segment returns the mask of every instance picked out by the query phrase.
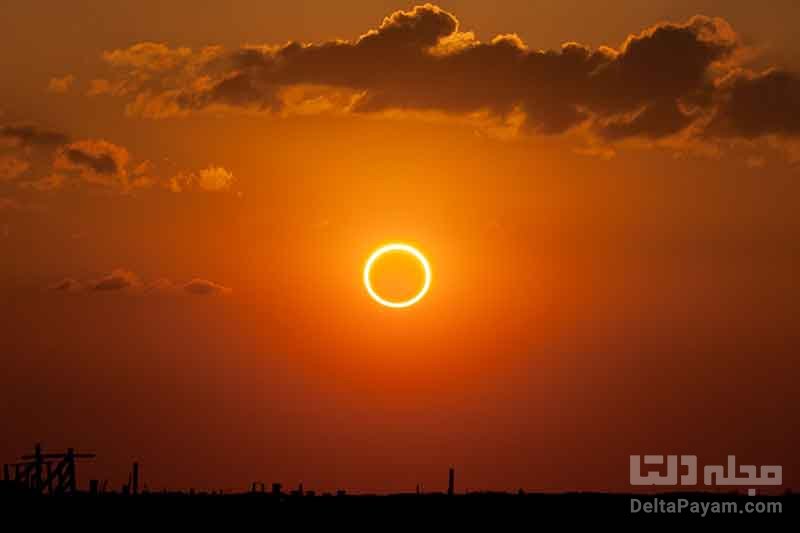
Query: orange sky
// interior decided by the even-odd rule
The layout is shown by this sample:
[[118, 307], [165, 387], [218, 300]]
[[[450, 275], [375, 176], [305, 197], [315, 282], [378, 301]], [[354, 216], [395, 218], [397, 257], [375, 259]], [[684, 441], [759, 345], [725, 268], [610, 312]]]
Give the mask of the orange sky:
[[[138, 459], [150, 487], [244, 488], [257, 479], [322, 490], [387, 491], [444, 488], [447, 466], [456, 465], [460, 489], [628, 490], [628, 454], [690, 453], [711, 464], [735, 453], [741, 462], [783, 465], [784, 487], [800, 487], [797, 471], [798, 283], [799, 50], [790, 21], [800, 16], [795, 2], [774, 2], [768, 11], [744, 2], [482, 2], [462, 1], [416, 9], [392, 2], [233, 2], [205, 8], [189, 2], [86, 2], [68, 6], [35, 1], [3, 8], [0, 68], [11, 82], [0, 86], [0, 344], [5, 370], [0, 377], [0, 458], [8, 463], [39, 441], [52, 448], [75, 446], [99, 453], [84, 475], [124, 482], [129, 462]], [[434, 272], [430, 294], [406, 311], [383, 308], [369, 299], [360, 281], [363, 263], [375, 247], [393, 240], [414, 243], [427, 255]]]

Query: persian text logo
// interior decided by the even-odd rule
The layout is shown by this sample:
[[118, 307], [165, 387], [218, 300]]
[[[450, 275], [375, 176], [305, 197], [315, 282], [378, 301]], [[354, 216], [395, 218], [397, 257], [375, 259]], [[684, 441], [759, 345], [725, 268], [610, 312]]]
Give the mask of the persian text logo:
[[[727, 462], [727, 473], [724, 465], [706, 465], [703, 469], [703, 480], [705, 486], [780, 486], [782, 482], [782, 467], [777, 465], [762, 465], [758, 474], [756, 465], [740, 465], [737, 470], [735, 455], [729, 455]], [[667, 470], [666, 475], [654, 470], [642, 476], [642, 455], [630, 455], [630, 484], [634, 486], [696, 486], [698, 482], [697, 474], [698, 472], [697, 455], [666, 455]], [[644, 465], [664, 465], [665, 455], [643, 455], [643, 461]], [[756, 494], [756, 488], [748, 488], [748, 494], [752, 496]], [[681, 472], [683, 466], [685, 471]]]

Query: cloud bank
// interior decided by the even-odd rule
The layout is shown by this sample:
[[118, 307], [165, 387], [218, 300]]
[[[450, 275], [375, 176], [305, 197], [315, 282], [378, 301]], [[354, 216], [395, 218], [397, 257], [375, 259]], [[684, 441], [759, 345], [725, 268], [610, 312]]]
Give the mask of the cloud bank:
[[745, 47], [726, 20], [698, 15], [683, 23], [662, 23], [630, 35], [620, 46], [592, 48], [570, 41], [557, 50], [530, 49], [517, 35], [500, 35], [481, 43], [472, 32], [463, 32], [456, 16], [432, 4], [390, 14], [379, 26], [354, 39], [311, 44], [294, 42], [278, 45], [244, 46], [230, 52], [214, 46], [196, 51], [147, 42], [103, 54], [112, 72], [110, 79], [95, 80], [95, 94], [105, 93], [128, 99], [127, 113], [156, 119], [219, 108], [279, 113], [297, 103], [296, 89], [305, 88], [319, 101], [321, 88], [328, 90], [328, 104], [349, 113], [377, 113], [393, 110], [434, 111], [460, 115], [482, 113], [501, 121], [520, 115], [520, 129], [529, 133], [560, 134], [581, 127], [606, 144], [632, 138], [654, 140], [678, 136], [700, 140], [723, 139], [751, 139], [768, 135], [793, 137], [800, 134], [800, 80], [796, 74], [776, 68], [763, 73], [748, 70], [739, 63]]
[[[221, 192], [229, 191], [234, 181], [233, 173], [224, 167], [212, 165], [197, 171], [182, 171], [168, 177], [159, 177], [151, 160], [135, 160], [126, 147], [101, 139], [87, 139], [72, 141], [66, 134], [29, 125], [0, 125], [0, 146], [6, 153], [0, 153], [0, 182], [14, 182], [24, 189], [45, 192], [57, 190], [67, 186], [80, 184], [103, 187], [110, 191], [126, 194], [138, 189], [159, 188], [173, 192], [192, 191]], [[41, 161], [52, 156], [47, 173], [31, 176], [34, 160]], [[35, 148], [42, 148], [44, 153], [33, 156], [30, 151]]]

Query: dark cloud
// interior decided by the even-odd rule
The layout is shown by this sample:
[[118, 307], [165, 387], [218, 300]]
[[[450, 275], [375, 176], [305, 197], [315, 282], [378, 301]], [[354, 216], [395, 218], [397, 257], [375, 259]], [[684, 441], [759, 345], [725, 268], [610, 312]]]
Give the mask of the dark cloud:
[[721, 83], [718, 110], [708, 131], [716, 134], [750, 138], [771, 134], [775, 135], [796, 136], [800, 135], [800, 75], [775, 69], [759, 74], [741, 72], [735, 73]]
[[134, 98], [127, 111], [156, 118], [219, 106], [279, 111], [286, 105], [283, 94], [288, 86], [322, 86], [354, 93], [349, 111], [365, 113], [401, 109], [458, 113], [487, 112], [502, 119], [517, 111], [524, 113], [526, 129], [555, 135], [582, 124], [591, 124], [599, 135], [610, 140], [636, 136], [661, 138], [683, 130], [710, 109], [715, 88], [712, 67], [730, 59], [739, 46], [738, 38], [723, 19], [697, 16], [684, 23], [663, 23], [631, 36], [618, 48], [593, 48], [569, 42], [557, 50], [531, 50], [515, 35], [499, 36], [488, 42], [479, 42], [473, 34], [462, 32], [456, 16], [430, 4], [389, 15], [379, 27], [354, 40], [306, 44], [291, 42], [282, 46], [250, 46], [226, 53], [191, 52], [146, 42], [105, 54], [109, 63], [121, 72], [121, 80]]
[[197, 295], [226, 294], [231, 292], [231, 289], [207, 280], [201, 279], [194, 279], [183, 286], [183, 290], [190, 294]]
[[111, 182], [115, 176], [120, 181], [126, 181], [126, 168], [130, 159], [130, 155], [127, 149], [104, 140], [90, 139], [72, 143], [64, 147], [57, 156], [53, 167], [58, 170], [66, 170], [79, 171], [87, 181]]
[[0, 138], [7, 140], [19, 145], [28, 146], [55, 147], [69, 142], [68, 136], [62, 133], [52, 130], [42, 129], [32, 125], [7, 125], [5, 126], [0, 126]]
[[126, 113], [160, 118], [219, 107], [288, 113], [297, 102], [296, 91], [307, 91], [309, 102], [329, 101], [313, 109], [335, 109], [355, 113], [373, 113], [391, 110], [432, 111], [463, 115], [487, 116], [523, 130], [558, 135], [578, 127], [592, 135], [592, 146], [633, 138], [656, 140], [673, 137], [700, 142], [738, 137], [750, 139], [766, 135], [800, 136], [800, 79], [797, 74], [774, 69], [760, 75], [746, 70], [740, 61], [748, 54], [726, 20], [699, 15], [681, 23], [661, 23], [630, 36], [619, 46], [592, 48], [570, 41], [554, 51], [528, 48], [517, 35], [502, 35], [482, 43], [470, 32], [463, 32], [455, 16], [436, 6], [427, 4], [391, 14], [376, 28], [355, 39], [308, 44], [293, 41], [283, 45], [246, 46], [230, 52], [213, 46], [196, 52], [186, 48], [173, 49], [158, 43], [141, 43], [103, 55], [115, 73], [106, 85], [120, 89], [110, 92], [129, 99]]
[[[130, 160], [130, 154], [126, 148], [101, 139], [88, 139], [71, 143], [58, 150], [53, 162], [53, 171], [57, 176], [61, 176], [61, 180], [52, 180], [53, 188], [58, 188], [65, 183], [66, 178], [74, 178], [89, 184], [97, 185], [116, 189], [123, 193], [129, 192], [135, 188], [144, 187], [153, 185], [154, 181], [147, 176], [131, 175], [128, 168]], [[50, 185], [49, 181], [45, 182], [45, 186]]]
[[100, 174], [115, 174], [120, 170], [116, 161], [109, 153], [93, 154], [89, 153], [77, 148], [67, 148], [64, 153], [69, 160], [76, 165], [86, 167]]
[[668, 136], [683, 130], [693, 121], [692, 115], [683, 111], [678, 103], [670, 100], [663, 100], [646, 105], [636, 112], [629, 115], [611, 119], [597, 125], [597, 131], [607, 140], [615, 140], [633, 137], [656, 139]]

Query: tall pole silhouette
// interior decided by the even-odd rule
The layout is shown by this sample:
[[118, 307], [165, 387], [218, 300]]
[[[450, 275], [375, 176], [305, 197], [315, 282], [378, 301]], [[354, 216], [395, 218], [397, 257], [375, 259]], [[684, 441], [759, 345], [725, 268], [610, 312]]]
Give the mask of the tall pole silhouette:
[[139, 463], [134, 461], [132, 471], [132, 495], [138, 495], [139, 491]]
[[448, 496], [452, 496], [454, 493], [454, 468], [451, 467], [449, 470], [448, 493], [447, 491]]

